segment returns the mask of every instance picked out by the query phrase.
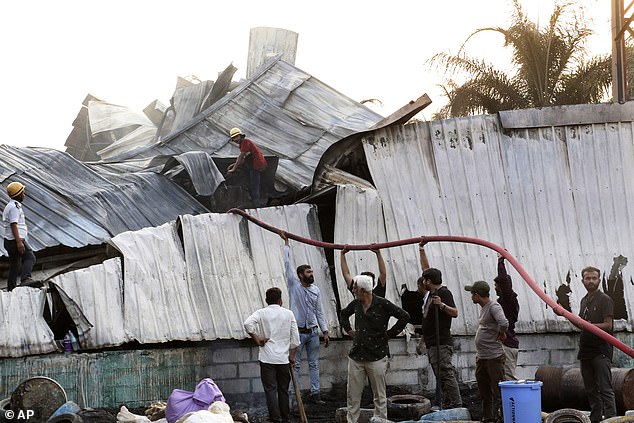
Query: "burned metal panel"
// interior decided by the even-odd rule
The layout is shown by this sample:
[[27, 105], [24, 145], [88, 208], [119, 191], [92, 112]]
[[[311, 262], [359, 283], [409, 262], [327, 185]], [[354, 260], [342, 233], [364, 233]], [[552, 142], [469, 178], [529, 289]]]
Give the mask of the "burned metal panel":
[[237, 156], [239, 147], [230, 143], [227, 135], [231, 127], [239, 126], [266, 154], [277, 155], [280, 159], [278, 173], [286, 185], [298, 189], [310, 185], [314, 171], [323, 152], [336, 141], [355, 132], [366, 130], [383, 118], [363, 105], [346, 97], [315, 78], [295, 67], [278, 59], [273, 59], [263, 66], [254, 77], [244, 82], [204, 111], [183, 128], [166, 136], [154, 145], [121, 153], [110, 158], [119, 160], [131, 158], [178, 154], [187, 151], [201, 150], [216, 156]]
[[102, 160], [107, 160], [110, 156], [115, 156], [122, 151], [127, 151], [144, 148], [154, 142], [156, 137], [157, 129], [155, 126], [139, 126], [139, 127], [101, 150], [97, 151], [97, 153]]
[[184, 260], [183, 251], [176, 229], [175, 222], [170, 222], [158, 227], [146, 228], [138, 231], [121, 233], [109, 241], [123, 254], [123, 286], [125, 330], [135, 339], [142, 343], [155, 343], [173, 340], [201, 340], [200, 325], [196, 324], [198, 317], [192, 306], [193, 301], [188, 288], [187, 269]]
[[122, 128], [128, 127], [145, 126], [154, 127], [154, 125], [146, 115], [130, 110], [128, 107], [116, 105], [100, 101], [88, 101], [88, 113], [91, 132], [93, 136], [100, 133]]
[[0, 342], [0, 357], [18, 357], [29, 355], [49, 353], [57, 349], [54, 339], [53, 333], [47, 324], [43, 316], [45, 297], [45, 292], [39, 289], [27, 287], [19, 287], [10, 292], [0, 291], [0, 312], [3, 318], [0, 322], [0, 334], [2, 334], [2, 342]]
[[[289, 305], [283, 262], [283, 242], [278, 235], [263, 229], [236, 215], [211, 213], [197, 216], [182, 216], [183, 239], [188, 270], [188, 286], [202, 335], [204, 339], [231, 338], [246, 338], [242, 323], [252, 312], [265, 306], [264, 296], [266, 289], [277, 285], [283, 292], [284, 305]], [[291, 242], [291, 256], [297, 264], [310, 263], [315, 273], [315, 280], [321, 291], [325, 316], [332, 335], [337, 336], [339, 332], [335, 297], [332, 289], [328, 267], [323, 250], [303, 244]], [[314, 207], [303, 205], [248, 210], [257, 218], [296, 234], [314, 239], [320, 239], [319, 225]]]
[[121, 259], [114, 258], [105, 261], [101, 264], [65, 273], [52, 279], [52, 281], [60, 286], [79, 306], [93, 326], [80, 341], [82, 348], [95, 349], [120, 345], [131, 340], [125, 330], [123, 307], [123, 280]]
[[225, 181], [223, 174], [221, 173], [209, 154], [202, 152], [188, 152], [169, 159], [166, 163], [161, 173], [165, 174], [174, 170], [175, 167], [183, 167], [190, 179], [197, 195], [210, 196], [214, 194], [219, 185]]
[[[116, 234], [121, 232], [159, 225], [176, 218], [181, 213], [199, 213], [209, 211], [185, 191], [167, 178], [152, 172], [129, 174], [101, 173], [60, 151], [41, 148], [20, 148], [3, 145], [0, 149], [1, 154], [0, 169], [3, 186], [15, 180], [25, 184], [27, 193], [24, 204], [29, 232], [30, 244], [35, 251], [59, 245], [74, 247], [102, 244]], [[4, 208], [8, 199], [4, 194], [0, 198], [0, 207]], [[0, 245], [0, 253], [7, 254]]]
[[[625, 264], [618, 256], [632, 256], [634, 241], [628, 234], [634, 233], [630, 217], [634, 206], [634, 187], [626, 182], [634, 179], [634, 150], [631, 123], [596, 124], [521, 130], [503, 132], [496, 116], [478, 116], [440, 121], [421, 122], [378, 130], [363, 140], [369, 168], [383, 202], [388, 240], [427, 235], [456, 235], [480, 238], [499, 244], [509, 250], [547, 293], [555, 298], [558, 287], [570, 280], [570, 303], [574, 313], [585, 290], [580, 281], [580, 269], [592, 264], [609, 273], [615, 267], [614, 290], [620, 289], [617, 279], [623, 280], [626, 308], [631, 313], [634, 300], [632, 277], [634, 266]], [[451, 329], [458, 334], [474, 334], [479, 310], [465, 293], [463, 286], [479, 278], [491, 282], [496, 273], [496, 254], [484, 247], [449, 243], [432, 243], [427, 248], [430, 265], [442, 269], [444, 282], [452, 291], [460, 312]], [[570, 326], [566, 320], [555, 315], [508, 265], [521, 305], [518, 332], [536, 332], [569, 330]], [[394, 250], [396, 280], [408, 281], [411, 290], [418, 274], [418, 252], [415, 245]]]

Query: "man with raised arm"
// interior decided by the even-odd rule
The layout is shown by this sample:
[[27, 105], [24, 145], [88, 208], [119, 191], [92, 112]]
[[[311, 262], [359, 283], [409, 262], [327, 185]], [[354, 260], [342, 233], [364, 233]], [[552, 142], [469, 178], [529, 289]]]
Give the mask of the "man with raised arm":
[[[376, 280], [375, 274], [369, 271], [361, 272], [361, 275], [371, 276], [374, 287], [372, 293], [381, 297], [385, 297], [386, 291], [386, 265], [381, 253], [380, 249], [372, 249], [371, 251], [376, 255], [379, 272], [378, 280]], [[350, 292], [354, 294], [353, 279], [350, 273], [345, 255], [351, 250], [344, 248], [340, 252], [341, 269], [343, 277]]]

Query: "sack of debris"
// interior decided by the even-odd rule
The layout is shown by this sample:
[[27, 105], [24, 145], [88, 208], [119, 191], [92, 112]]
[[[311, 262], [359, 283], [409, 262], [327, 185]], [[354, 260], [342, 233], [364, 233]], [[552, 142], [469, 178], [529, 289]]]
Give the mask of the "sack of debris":
[[175, 423], [179, 418], [188, 413], [203, 410], [207, 410], [211, 404], [217, 401], [225, 402], [225, 398], [219, 388], [211, 378], [204, 378], [197, 385], [194, 392], [187, 391], [178, 389], [174, 389], [168, 399], [165, 411], [165, 416], [168, 423]]

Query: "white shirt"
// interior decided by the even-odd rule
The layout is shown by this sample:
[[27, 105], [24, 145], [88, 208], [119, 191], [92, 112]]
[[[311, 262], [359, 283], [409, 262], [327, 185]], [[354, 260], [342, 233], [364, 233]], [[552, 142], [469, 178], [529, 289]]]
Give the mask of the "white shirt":
[[8, 203], [3, 212], [4, 239], [13, 240], [15, 239], [11, 227], [11, 223], [17, 223], [19, 234], [22, 239], [26, 239], [28, 232], [22, 206], [20, 202], [12, 199]]
[[300, 343], [299, 334], [296, 321], [293, 312], [278, 305], [274, 304], [258, 310], [246, 319], [244, 323], [244, 327], [248, 334], [254, 333], [262, 337], [269, 338], [263, 347], [259, 347], [259, 353], [258, 360], [264, 363], [273, 364], [288, 364], [289, 349], [297, 347]]

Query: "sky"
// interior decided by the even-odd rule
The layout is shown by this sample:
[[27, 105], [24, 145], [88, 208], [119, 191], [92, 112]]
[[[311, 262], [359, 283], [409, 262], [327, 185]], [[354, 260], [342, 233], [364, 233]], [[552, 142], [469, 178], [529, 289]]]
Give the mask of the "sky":
[[[1, 2], [0, 7], [0, 37], [1, 43], [0, 88], [1, 144], [46, 147], [62, 150], [86, 95], [91, 94], [105, 101], [140, 111], [155, 99], [168, 105], [178, 77], [194, 75], [201, 80], [213, 79], [231, 63], [238, 68], [233, 80], [245, 77], [250, 28], [263, 26], [287, 29], [299, 33], [295, 66], [357, 101], [374, 98], [382, 102], [370, 106], [384, 117], [427, 92], [433, 103], [417, 117], [427, 119], [446, 102], [439, 87], [445, 77], [427, 65], [428, 59], [438, 52], [456, 53], [462, 43], [474, 29], [492, 26], [507, 27], [513, 9], [511, 0], [411, 0], [367, 1], [236, 0], [229, 2], [193, 0], [20, 0]], [[577, 0], [585, 9], [585, 15], [596, 34], [589, 40], [588, 49], [593, 54], [608, 54], [610, 50], [610, 0]], [[480, 34], [467, 43], [467, 52], [504, 67], [510, 62], [501, 35]], [[545, 25], [553, 8], [553, 0], [519, 0], [529, 17]]]

